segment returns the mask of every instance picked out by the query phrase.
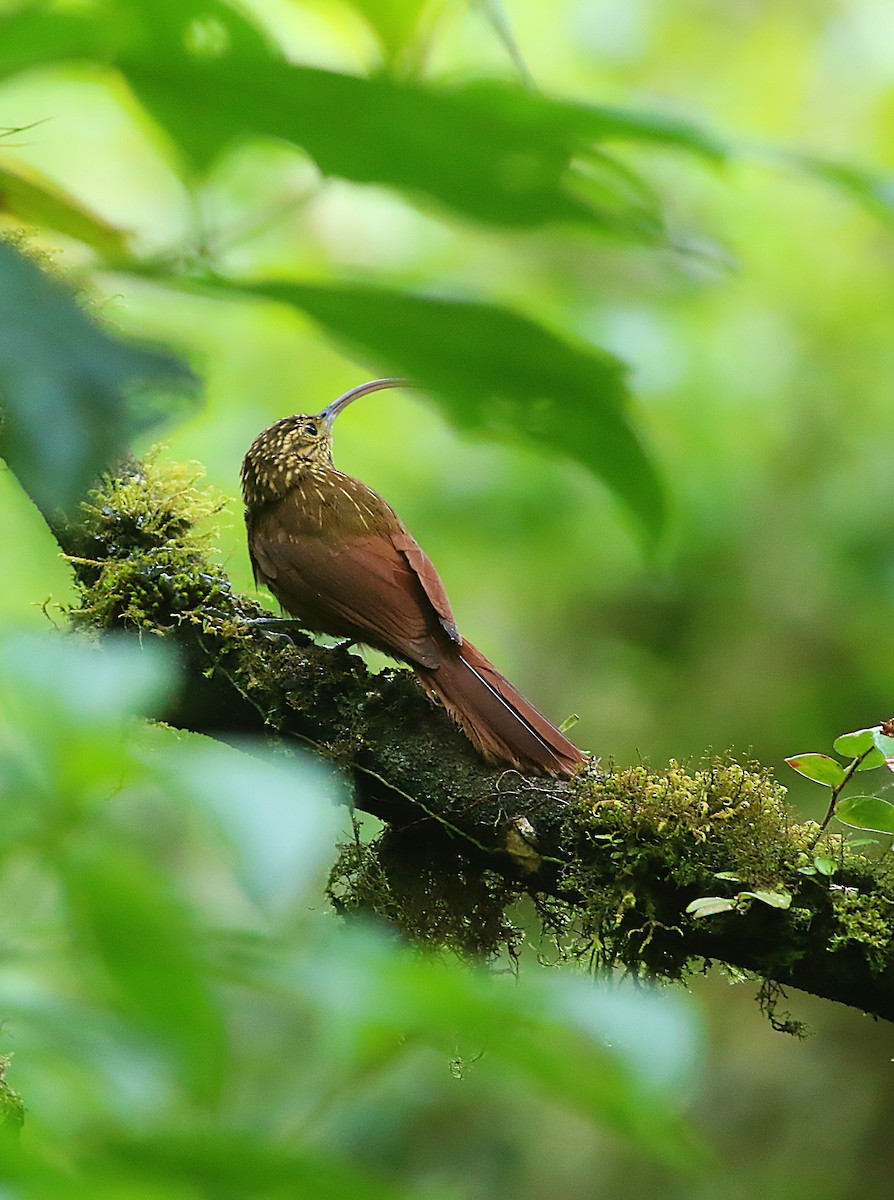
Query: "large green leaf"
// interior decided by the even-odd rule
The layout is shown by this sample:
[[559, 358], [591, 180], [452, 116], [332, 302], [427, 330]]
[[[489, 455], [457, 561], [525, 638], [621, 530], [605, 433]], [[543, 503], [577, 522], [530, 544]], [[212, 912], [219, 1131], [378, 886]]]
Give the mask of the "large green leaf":
[[136, 385], [181, 383], [190, 378], [187, 370], [168, 355], [129, 345], [111, 336], [88, 317], [69, 291], [9, 245], [0, 243], [0, 411], [4, 420], [0, 429], [0, 451], [34, 501], [45, 511], [67, 507], [80, 500], [100, 471], [124, 449], [129, 434], [136, 426], [153, 423], [159, 414], [128, 410], [127, 393]]
[[347, 346], [383, 369], [409, 378], [429, 391], [449, 422], [475, 434], [519, 441], [539, 449], [568, 455], [605, 481], [635, 515], [651, 540], [658, 536], [664, 516], [664, 497], [660, 481], [627, 416], [624, 364], [604, 350], [570, 343], [528, 319], [494, 305], [422, 297], [376, 287], [273, 283], [250, 285], [254, 293], [301, 308]]
[[687, 127], [599, 108], [554, 101], [505, 84], [483, 83], [448, 89], [377, 78], [369, 79], [286, 63], [278, 59], [233, 55], [207, 62], [181, 56], [127, 59], [120, 65], [141, 99], [170, 134], [195, 169], [202, 170], [238, 139], [273, 136], [293, 143], [309, 153], [324, 174], [362, 183], [387, 185], [480, 222], [519, 227], [571, 221], [623, 235], [655, 239], [661, 232], [660, 209], [652, 192], [633, 172], [600, 153], [600, 192], [587, 191], [588, 173], [580, 164], [607, 140], [643, 139], [709, 153], [714, 147]]

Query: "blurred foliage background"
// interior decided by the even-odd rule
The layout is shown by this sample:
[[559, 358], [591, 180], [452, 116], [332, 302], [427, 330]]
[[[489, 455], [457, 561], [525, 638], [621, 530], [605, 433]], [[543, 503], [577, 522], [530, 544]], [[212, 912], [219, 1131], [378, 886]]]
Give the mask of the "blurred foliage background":
[[[361, 379], [408, 365], [428, 389], [384, 394], [351, 409], [337, 429], [336, 462], [384, 493], [434, 558], [464, 630], [525, 692], [558, 721], [574, 710], [579, 744], [618, 760], [656, 763], [726, 749], [770, 764], [890, 715], [890, 611], [894, 591], [894, 511], [886, 433], [893, 384], [894, 181], [886, 175], [892, 148], [894, 17], [876, 0], [705, 3], [702, 0], [511, 0], [500, 10], [488, 2], [255, 0], [239, 9], [213, 4], [0, 5], [0, 218], [10, 230], [34, 226], [30, 244], [76, 280], [106, 328], [176, 350], [203, 380], [202, 398], [162, 431], [171, 459], [197, 459], [231, 502], [219, 520], [221, 557], [236, 584], [251, 587], [238, 500], [238, 463], [253, 436], [275, 417], [315, 409]], [[602, 1101], [574, 1099], [569, 1080], [544, 1101], [531, 1079], [486, 1064], [447, 1075], [443, 1053], [404, 1062], [380, 1074], [367, 1057], [314, 1041], [290, 1077], [281, 1049], [334, 1022], [300, 1017], [315, 963], [328, 997], [392, 977], [379, 961], [337, 984], [334, 962], [360, 961], [380, 950], [340, 953], [324, 934], [301, 932], [288, 998], [275, 1015], [210, 996], [192, 927], [241, 925], [215, 873], [150, 838], [152, 801], [131, 797], [122, 814], [66, 817], [49, 808], [39, 853], [59, 825], [80, 830], [73, 859], [47, 873], [25, 855], [6, 875], [3, 943], [40, 945], [40, 986], [11, 953], [0, 1012], [9, 1019], [10, 1082], [23, 1091], [33, 1125], [60, 1157], [39, 1185], [63, 1190], [88, 1132], [123, 1121], [98, 1177], [111, 1194], [254, 1194], [258, 1132], [277, 1135], [278, 1154], [299, 1128], [355, 1174], [338, 1181], [268, 1167], [270, 1192], [548, 1196], [886, 1196], [892, 1164], [886, 1119], [893, 1093], [889, 1031], [833, 1006], [791, 1002], [818, 1031], [803, 1045], [772, 1031], [753, 1003], [753, 987], [696, 980], [694, 1004], [674, 1021], [705, 1026], [707, 1042], [672, 1079], [719, 1162], [695, 1181], [654, 1164], [664, 1159], [651, 1082], [641, 1098], [649, 1133]], [[340, 329], [355, 310], [319, 317], [328, 289], [351, 284], [506, 307], [590, 356], [596, 384], [587, 422], [579, 394], [556, 391], [522, 439], [507, 434], [514, 414], [462, 406], [468, 378], [503, 368], [518, 391], [534, 339], [509, 339], [519, 361], [482, 362], [382, 304], [379, 327]], [[501, 109], [465, 91], [479, 79], [505, 79], [514, 113], [548, 97], [649, 115], [635, 137], [616, 131], [605, 155], [509, 216], [530, 166], [521, 151], [494, 175], [495, 214], [470, 190], [489, 149], [474, 113]], [[251, 98], [266, 95], [268, 67], [250, 59], [267, 37], [297, 65], [369, 77], [382, 113], [419, 114], [414, 152], [397, 151], [388, 162], [392, 187], [360, 162], [352, 177], [340, 139], [356, 151], [380, 132], [357, 108], [301, 111], [277, 95], [261, 114]], [[43, 629], [73, 599], [53, 538], [9, 471], [0, 474], [1, 620], [12, 628]], [[74, 987], [78, 1002], [111, 1005], [117, 1020], [161, 1024], [181, 1045], [182, 1077], [63, 1005], [84, 927], [118, 992], [95, 980]], [[114, 946], [129, 937], [125, 921], [176, 929], [167, 967], [188, 982], [161, 1015]], [[156, 890], [130, 896], [122, 932], [92, 924], [137, 853]], [[247, 1058], [237, 1091], [222, 1105], [219, 1084], [199, 1070], [239, 1029]], [[471, 101], [437, 138], [420, 92], [446, 84]], [[236, 975], [248, 960], [230, 932], [208, 955]], [[310, 885], [292, 897], [279, 937], [319, 895]], [[14, 748], [43, 723], [12, 711]], [[244, 294], [305, 288], [296, 307]], [[210, 1183], [202, 1154], [234, 1172], [230, 1185]], [[792, 798], [810, 816], [820, 802], [792, 777]], [[573, 118], [536, 111], [548, 139]], [[162, 1127], [172, 1148], [170, 1178], [139, 1163], [164, 1162]], [[612, 353], [631, 368], [629, 401], [622, 397]], [[661, 477], [668, 515], [656, 544]], [[265, 136], [231, 141], [230, 134], [263, 127]]]

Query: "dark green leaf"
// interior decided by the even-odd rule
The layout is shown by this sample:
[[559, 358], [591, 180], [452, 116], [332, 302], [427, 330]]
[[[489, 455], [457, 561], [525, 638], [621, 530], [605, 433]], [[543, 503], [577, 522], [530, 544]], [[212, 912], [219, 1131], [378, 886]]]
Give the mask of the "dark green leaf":
[[139, 384], [182, 383], [189, 377], [185, 368], [167, 355], [128, 345], [111, 336], [89, 319], [69, 291], [10, 246], [0, 242], [0, 409], [4, 415], [0, 451], [26, 490], [42, 510], [65, 509], [82, 499], [100, 471], [121, 453], [136, 422], [128, 411], [126, 392]]
[[835, 874], [838, 866], [834, 860], [826, 857], [815, 857], [813, 861], [817, 871], [822, 874], [827, 876], [831, 876]]
[[410, 378], [428, 390], [449, 421], [469, 433], [526, 443], [536, 449], [564, 453], [604, 480], [637, 517], [650, 540], [658, 536], [664, 517], [664, 495], [656, 473], [625, 412], [627, 396], [623, 364], [604, 350], [572, 344], [523, 317], [493, 305], [421, 297], [369, 286], [322, 286], [276, 283], [250, 285], [254, 293], [304, 309], [345, 345], [389, 371]]
[[807, 778], [826, 786], [834, 788], [843, 782], [845, 777], [844, 770], [839, 763], [824, 754], [810, 753], [789, 758], [785, 760], [794, 770]]
[[843, 823], [852, 827], [872, 830], [883, 833], [894, 834], [894, 804], [875, 796], [850, 796], [839, 801], [834, 814]]
[[480, 222], [520, 228], [571, 221], [629, 238], [655, 240], [662, 233], [662, 219], [655, 195], [635, 173], [604, 152], [607, 141], [643, 140], [715, 157], [717, 146], [693, 129], [654, 117], [557, 101], [503, 83], [478, 83], [447, 89], [400, 82], [382, 77], [369, 79], [286, 63], [274, 56], [232, 54], [208, 62], [175, 53], [151, 58], [130, 54], [120, 63], [137, 94], [169, 133], [194, 169], [204, 170], [225, 150], [244, 138], [279, 138], [304, 148], [325, 175], [397, 188], [416, 200], [422, 195], [451, 211]]

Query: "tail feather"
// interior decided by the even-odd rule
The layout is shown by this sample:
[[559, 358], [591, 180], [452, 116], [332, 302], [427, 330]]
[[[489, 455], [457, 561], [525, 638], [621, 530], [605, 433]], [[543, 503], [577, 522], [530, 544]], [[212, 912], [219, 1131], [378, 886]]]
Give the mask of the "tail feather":
[[437, 669], [415, 668], [420, 683], [429, 695], [437, 697], [487, 761], [508, 764], [526, 773], [569, 776], [586, 760], [586, 756], [523, 697], [474, 646], [467, 642], [460, 647], [450, 646]]

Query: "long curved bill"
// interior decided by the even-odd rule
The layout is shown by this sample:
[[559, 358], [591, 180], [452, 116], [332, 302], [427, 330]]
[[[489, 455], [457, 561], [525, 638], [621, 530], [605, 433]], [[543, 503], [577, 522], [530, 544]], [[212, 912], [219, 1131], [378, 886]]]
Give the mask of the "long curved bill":
[[355, 400], [370, 393], [388, 388], [403, 387], [410, 386], [409, 381], [398, 378], [386, 378], [371, 381], [357, 386], [344, 393], [331, 403], [319, 413], [317, 418], [327, 429], [331, 429], [335, 419], [343, 410]]

